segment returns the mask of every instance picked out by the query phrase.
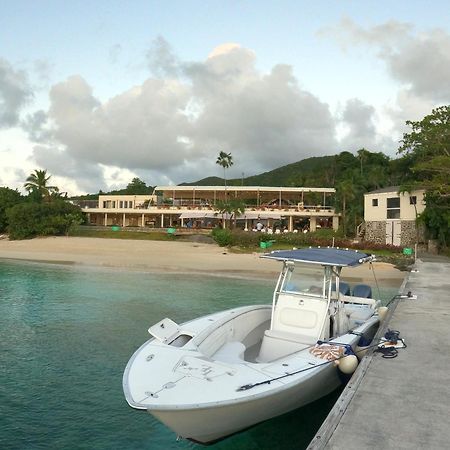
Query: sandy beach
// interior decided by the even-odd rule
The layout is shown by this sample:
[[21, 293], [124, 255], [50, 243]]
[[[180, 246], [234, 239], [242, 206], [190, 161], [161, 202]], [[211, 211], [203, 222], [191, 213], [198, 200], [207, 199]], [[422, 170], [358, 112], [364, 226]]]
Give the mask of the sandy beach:
[[[153, 272], [204, 273], [212, 275], [233, 276], [249, 278], [276, 278], [281, 265], [276, 261], [260, 259], [261, 253], [236, 254], [214, 244], [185, 242], [149, 241], [70, 237], [47, 237], [18, 241], [0, 240], [0, 258], [67, 264], [75, 264], [119, 268]], [[400, 286], [406, 274], [394, 268], [390, 263], [374, 262], [376, 276], [378, 283], [391, 286]], [[371, 284], [374, 280], [373, 271], [366, 266], [349, 270], [345, 275], [355, 282], [365, 281]]]

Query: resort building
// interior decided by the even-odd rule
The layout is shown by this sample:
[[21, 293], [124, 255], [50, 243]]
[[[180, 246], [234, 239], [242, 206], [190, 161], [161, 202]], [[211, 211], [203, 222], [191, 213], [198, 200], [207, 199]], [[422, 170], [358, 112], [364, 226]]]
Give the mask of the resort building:
[[225, 201], [238, 200], [245, 204], [245, 212], [235, 217], [237, 227], [251, 231], [259, 221], [265, 227], [278, 228], [287, 231], [313, 231], [322, 227], [337, 229], [339, 224], [339, 216], [331, 205], [331, 199], [335, 192], [334, 188], [274, 187], [242, 186], [157, 186], [152, 195], [100, 195], [97, 203], [85, 203], [80, 205], [88, 218], [88, 223], [96, 225], [107, 226], [163, 228], [172, 227], [208, 229], [217, 226], [225, 226], [225, 219], [230, 218], [220, 212], [220, 205]]
[[425, 207], [424, 196], [425, 190], [416, 190], [409, 192], [399, 193], [399, 186], [394, 186], [373, 191], [365, 194], [364, 201], [365, 239], [373, 242], [398, 246], [409, 246], [418, 242], [422, 232], [417, 226], [416, 221], [418, 215], [424, 211]]

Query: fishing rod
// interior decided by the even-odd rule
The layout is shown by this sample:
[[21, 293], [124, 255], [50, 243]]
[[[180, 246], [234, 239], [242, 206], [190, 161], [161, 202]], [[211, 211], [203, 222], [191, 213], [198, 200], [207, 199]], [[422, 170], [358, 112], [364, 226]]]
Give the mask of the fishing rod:
[[[256, 383], [251, 383], [239, 387], [236, 391], [245, 391], [261, 385], [268, 384], [291, 376], [327, 365], [335, 362], [350, 355], [355, 355], [361, 352], [364, 352], [371, 348], [378, 347], [381, 342], [397, 342], [397, 340], [401, 340], [405, 348], [407, 346], [399, 336], [401, 332], [394, 330], [388, 330], [385, 335], [385, 340], [379, 339], [377, 343], [365, 347], [355, 351], [351, 347], [351, 345], [337, 342], [330, 342], [318, 341], [319, 345], [324, 344], [331, 344], [345, 347], [345, 352], [350, 352], [347, 354], [345, 353], [337, 357], [319, 364], [312, 365], [296, 371]], [[395, 348], [386, 348], [380, 351], [383, 355], [384, 358], [392, 358], [396, 357], [398, 352]]]

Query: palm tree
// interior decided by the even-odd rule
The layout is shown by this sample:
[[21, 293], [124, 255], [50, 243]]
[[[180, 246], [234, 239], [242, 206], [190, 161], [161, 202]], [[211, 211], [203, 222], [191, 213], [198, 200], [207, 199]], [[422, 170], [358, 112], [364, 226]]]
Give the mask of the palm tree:
[[338, 183], [337, 190], [341, 197], [342, 203], [342, 212], [343, 218], [342, 216], [343, 231], [345, 237], [346, 235], [346, 225], [347, 201], [351, 201], [355, 198], [354, 187], [353, 183], [351, 179], [346, 179]]
[[238, 216], [245, 213], [246, 203], [239, 199], [232, 199], [230, 200], [226, 200], [224, 201], [218, 200], [215, 207], [219, 212], [222, 216], [222, 221], [225, 217], [224, 225], [228, 220], [232, 225], [232, 223], [236, 224], [236, 220]]
[[224, 171], [224, 178], [225, 190], [226, 188], [226, 169], [227, 169], [233, 165], [233, 162], [231, 153], [226, 153], [222, 151], [220, 151], [219, 155], [215, 163], [223, 167]]
[[56, 186], [49, 186], [48, 183], [52, 175], [47, 175], [47, 170], [40, 170], [36, 169], [32, 174], [30, 174], [26, 180], [24, 187], [29, 193], [35, 193], [40, 199], [45, 198], [48, 202], [53, 194], [58, 194], [59, 190]]

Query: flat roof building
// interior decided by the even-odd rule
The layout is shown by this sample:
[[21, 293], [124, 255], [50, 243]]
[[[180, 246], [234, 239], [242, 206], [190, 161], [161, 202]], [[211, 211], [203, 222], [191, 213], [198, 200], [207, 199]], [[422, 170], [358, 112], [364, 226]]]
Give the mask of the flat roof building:
[[424, 190], [419, 189], [408, 192], [400, 192], [400, 186], [392, 186], [386, 188], [380, 189], [364, 194], [365, 239], [373, 242], [398, 246], [408, 246], [417, 242], [421, 233], [416, 223], [417, 216], [425, 210]]
[[340, 215], [335, 212], [331, 199], [336, 191], [332, 188], [283, 187], [240, 186], [156, 186], [152, 195], [100, 195], [98, 204], [82, 208], [87, 215], [89, 223], [106, 226], [116, 225], [124, 227], [149, 227], [153, 228], [186, 227], [188, 223], [197, 228], [211, 228], [218, 225], [222, 218], [219, 208], [221, 202], [232, 199], [241, 200], [245, 206], [245, 212], [236, 217], [239, 227], [251, 230], [256, 220], [263, 221], [265, 225], [272, 227], [278, 223], [290, 231], [307, 228], [313, 232], [319, 227], [338, 228]]

